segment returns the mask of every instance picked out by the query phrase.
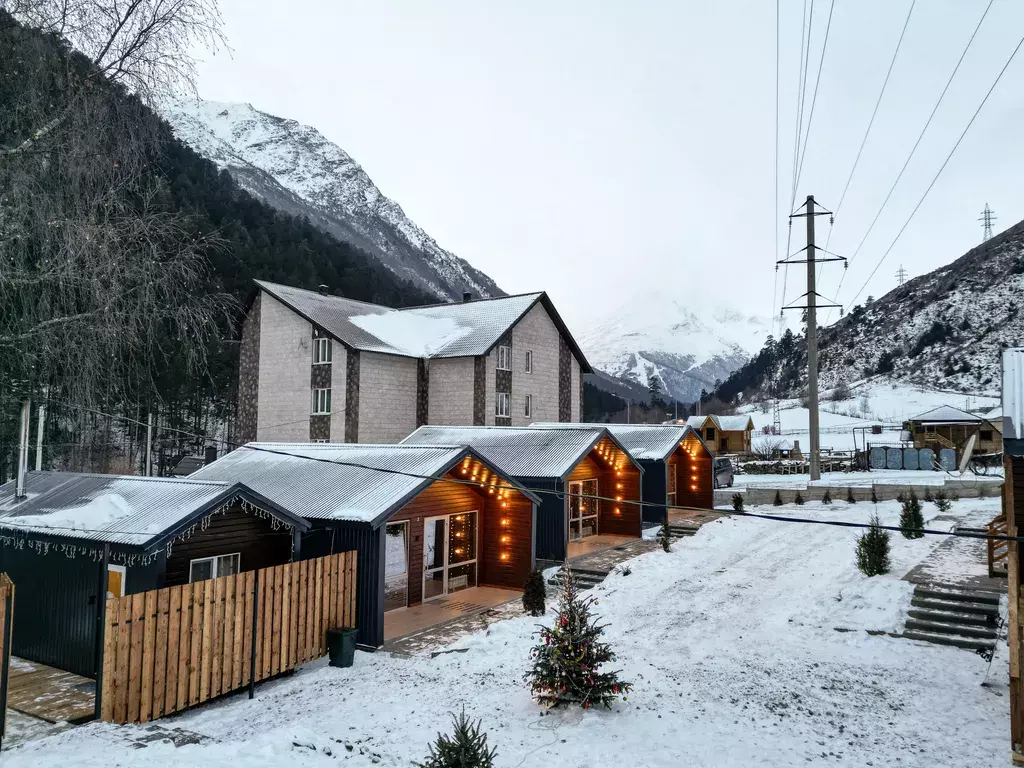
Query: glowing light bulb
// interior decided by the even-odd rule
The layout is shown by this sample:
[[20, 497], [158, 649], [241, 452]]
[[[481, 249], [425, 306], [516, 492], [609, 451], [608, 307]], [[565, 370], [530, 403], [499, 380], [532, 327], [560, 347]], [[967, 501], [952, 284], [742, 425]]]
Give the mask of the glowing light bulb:
[[501, 552], [500, 558], [502, 561], [506, 561], [509, 559], [509, 555], [507, 552], [503, 552], [502, 554]]
[[503, 526], [507, 526], [509, 525], [509, 521], [507, 518], [503, 518], [501, 521], [501, 525]]
[[510, 539], [510, 537], [506, 535], [501, 537], [501, 543], [505, 543], [505, 544], [509, 543]]

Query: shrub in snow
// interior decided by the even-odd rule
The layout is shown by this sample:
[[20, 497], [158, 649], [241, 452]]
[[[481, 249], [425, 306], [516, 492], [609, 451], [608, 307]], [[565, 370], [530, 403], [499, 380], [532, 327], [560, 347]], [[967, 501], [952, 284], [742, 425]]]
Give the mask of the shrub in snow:
[[667, 522], [662, 525], [658, 535], [658, 541], [664, 552], [671, 552], [671, 536], [668, 524]]
[[550, 708], [562, 706], [577, 705], [587, 709], [599, 705], [609, 708], [619, 695], [626, 701], [626, 694], [633, 688], [631, 683], [620, 681], [617, 672], [600, 672], [601, 665], [616, 659], [609, 645], [601, 641], [605, 628], [590, 613], [591, 606], [598, 602], [592, 597], [582, 598], [568, 566], [562, 569], [562, 585], [557, 615], [552, 627], [541, 627], [539, 635], [541, 641], [531, 651], [533, 665], [526, 675], [533, 697]]
[[480, 721], [473, 722], [467, 718], [464, 711], [457, 717], [453, 717], [454, 735], [450, 738], [446, 735], [439, 733], [436, 742], [429, 746], [430, 753], [426, 762], [417, 764], [418, 768], [492, 768], [496, 752], [495, 748], [488, 749], [486, 733], [480, 733]]
[[940, 511], [944, 512], [949, 510], [951, 506], [951, 501], [943, 489], [937, 491], [933, 500], [936, 506]]
[[802, 496], [799, 491], [795, 493], [794, 504], [800, 505], [804, 505], [804, 500]]
[[874, 486], [872, 486], [871, 499], [872, 503], [877, 504], [879, 501]]
[[930, 487], [926, 487], [924, 499], [925, 502], [933, 502], [933, 498]]
[[533, 616], [542, 616], [545, 612], [546, 608], [545, 604], [546, 590], [542, 572], [538, 569], [534, 569], [528, 577], [524, 587], [524, 592], [522, 600], [524, 611]]
[[832, 500], [830, 490], [826, 488], [822, 498], [822, 504], [832, 504]]
[[744, 498], [742, 494], [737, 493], [733, 495], [733, 507], [735, 511], [744, 511]]
[[868, 577], [888, 573], [890, 567], [889, 544], [889, 533], [882, 528], [877, 514], [873, 514], [870, 521], [870, 528], [857, 538], [856, 554], [857, 568]]
[[777, 490], [773, 504], [776, 506], [783, 506], [783, 501], [781, 496], [781, 492]]
[[902, 508], [900, 518], [900, 529], [903, 536], [908, 539], [922, 538], [924, 534], [919, 530], [924, 527], [924, 522], [921, 503], [914, 492], [912, 491], [909, 497], [902, 504]]
[[848, 503], [853, 504], [858, 503], [852, 492], [852, 488], [848, 488], [848, 492], [846, 500]]

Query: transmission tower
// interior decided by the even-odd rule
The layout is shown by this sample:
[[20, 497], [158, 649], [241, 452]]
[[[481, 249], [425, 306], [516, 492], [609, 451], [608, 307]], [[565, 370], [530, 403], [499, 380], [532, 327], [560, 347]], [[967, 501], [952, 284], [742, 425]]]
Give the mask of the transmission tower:
[[984, 232], [983, 237], [983, 242], [991, 238], [993, 234], [993, 227], [992, 222], [997, 220], [987, 202], [978, 221], [982, 223]]
[[907, 272], [901, 264], [899, 269], [896, 274], [898, 281], [898, 285], [902, 286], [906, 280]]

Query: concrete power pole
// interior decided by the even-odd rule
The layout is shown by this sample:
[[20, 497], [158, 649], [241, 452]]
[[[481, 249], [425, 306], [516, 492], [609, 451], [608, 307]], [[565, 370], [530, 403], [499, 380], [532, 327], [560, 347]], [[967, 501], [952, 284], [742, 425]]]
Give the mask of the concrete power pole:
[[806, 212], [791, 214], [791, 218], [807, 217], [807, 236], [806, 259], [786, 259], [777, 263], [805, 263], [807, 270], [807, 291], [802, 298], [806, 299], [806, 305], [786, 306], [782, 309], [805, 309], [807, 314], [807, 326], [806, 335], [808, 359], [808, 387], [810, 440], [809, 463], [810, 477], [811, 481], [820, 479], [820, 446], [818, 376], [817, 367], [818, 362], [816, 309], [820, 307], [839, 307], [835, 303], [819, 304], [818, 299], [822, 298], [816, 291], [816, 272], [818, 263], [830, 261], [843, 261], [845, 266], [846, 258], [827, 253], [821, 258], [817, 258], [817, 248], [815, 242], [815, 216], [832, 215], [830, 211], [818, 210], [813, 195], [809, 195], [804, 205]]

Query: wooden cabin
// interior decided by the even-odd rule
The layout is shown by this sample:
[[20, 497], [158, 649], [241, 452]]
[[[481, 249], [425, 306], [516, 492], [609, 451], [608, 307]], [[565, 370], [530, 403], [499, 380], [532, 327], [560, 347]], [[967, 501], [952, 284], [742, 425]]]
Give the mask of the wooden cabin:
[[403, 445], [433, 445], [454, 444], [467, 445], [494, 465], [499, 471], [538, 493], [540, 498], [535, 535], [535, 551], [538, 560], [553, 563], [599, 548], [642, 536], [641, 491], [642, 468], [602, 425], [580, 425], [547, 429], [534, 428], [422, 426], [403, 441]]
[[752, 418], [747, 415], [724, 416], [715, 415], [688, 417], [686, 424], [698, 434], [708, 449], [714, 454], [745, 454], [751, 452], [754, 427]]
[[972, 453], [997, 453], [1003, 450], [1001, 428], [985, 416], [946, 405], [935, 408], [918, 415], [906, 421], [903, 426], [904, 431], [909, 432], [915, 448], [931, 448], [937, 455], [944, 447], [955, 450], [958, 463], [962, 459], [964, 451], [971, 437], [975, 437]]
[[307, 559], [349, 550], [357, 551], [357, 585], [356, 608], [359, 645], [370, 648], [380, 647], [385, 641], [385, 613], [451, 598], [472, 603], [476, 589], [497, 587], [509, 591], [509, 600], [522, 590], [535, 562], [533, 545], [537, 498], [474, 451], [464, 447], [339, 444], [248, 444], [200, 470], [194, 477], [239, 479], [266, 497], [303, 515], [312, 527], [302, 535], [301, 552]]
[[300, 532], [309, 527], [305, 521], [237, 483], [54, 472], [28, 472], [24, 498], [16, 498], [16, 480], [0, 486], [0, 572], [6, 572], [17, 585], [17, 618], [13, 626], [13, 654], [93, 679], [97, 674], [97, 617], [106, 599], [287, 563], [299, 556]]
[[[601, 424], [642, 468], [642, 518], [645, 523], [664, 523], [666, 508], [688, 508], [706, 510], [713, 508], [713, 455], [695, 431], [683, 423], [656, 425], [632, 424]], [[560, 428], [593, 428], [594, 425], [582, 424], [534, 423], [531, 428], [547, 429]]]

